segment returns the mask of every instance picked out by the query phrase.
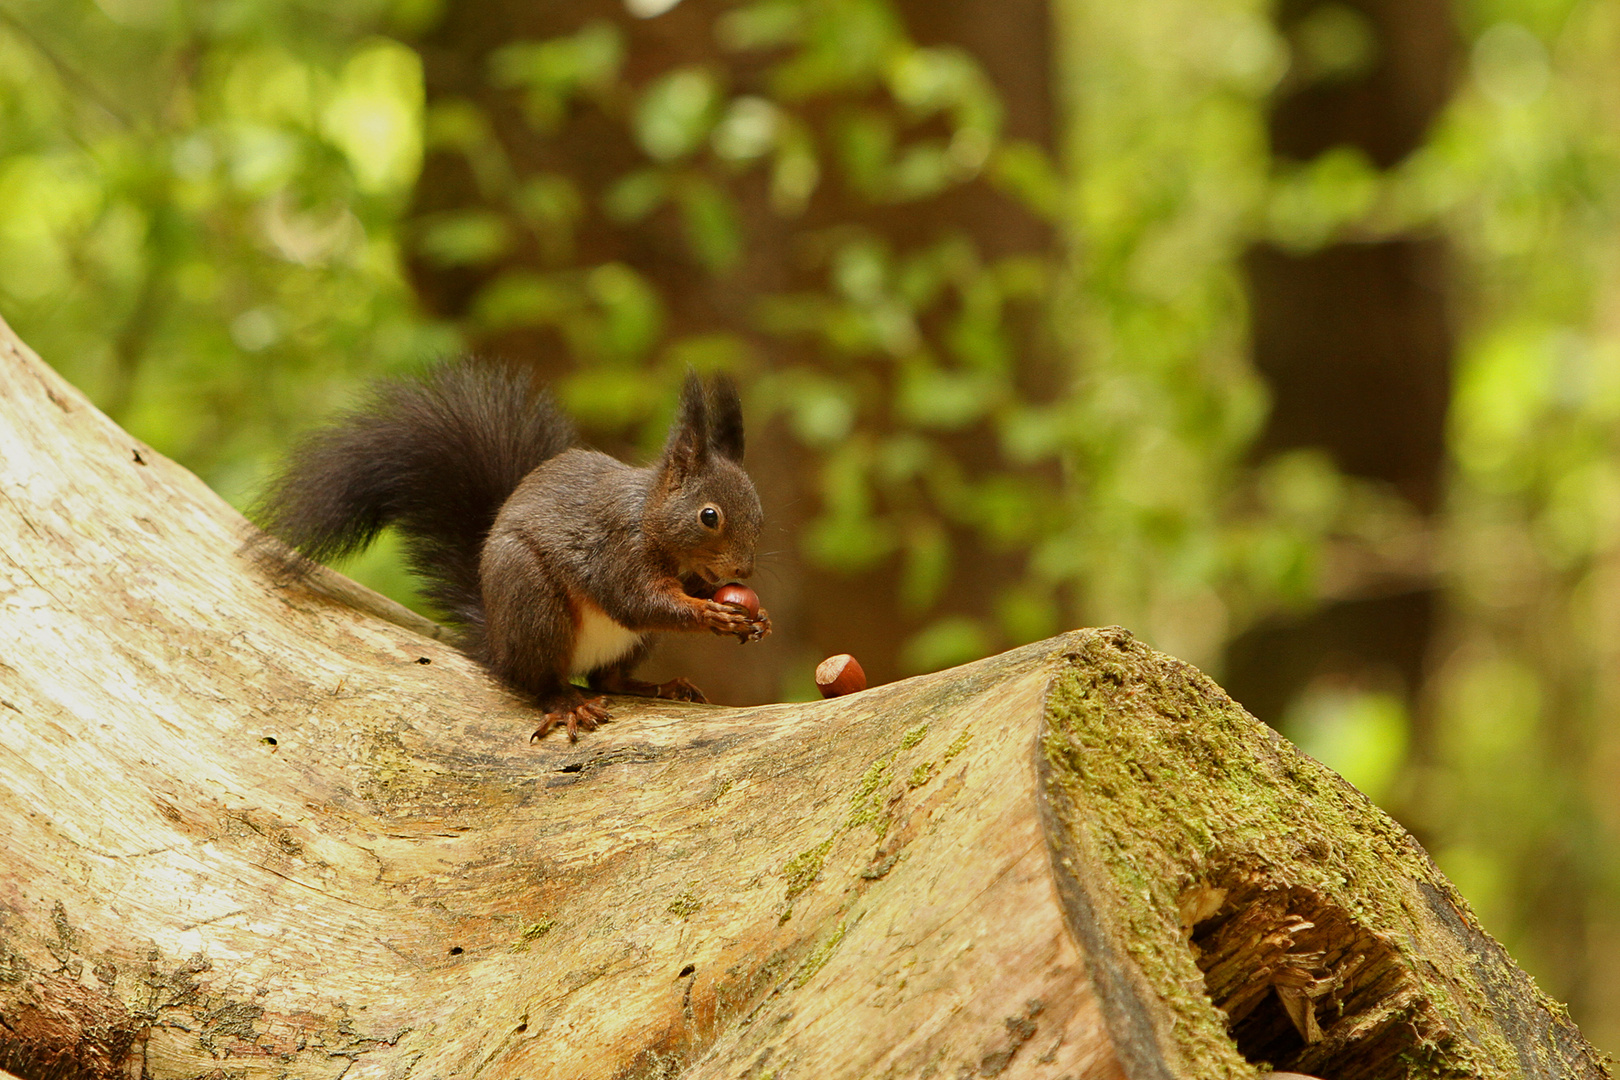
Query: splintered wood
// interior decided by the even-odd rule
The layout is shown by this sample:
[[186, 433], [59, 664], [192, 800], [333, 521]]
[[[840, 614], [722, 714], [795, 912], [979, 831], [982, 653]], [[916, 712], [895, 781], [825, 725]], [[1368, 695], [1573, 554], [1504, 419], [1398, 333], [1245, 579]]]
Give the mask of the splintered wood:
[[[1451, 1035], [1430, 1009], [1422, 1007], [1391, 946], [1363, 928], [1325, 897], [1305, 889], [1267, 886], [1262, 877], [1225, 883], [1217, 909], [1191, 927], [1191, 944], [1210, 999], [1225, 1014], [1235, 1042], [1250, 1060], [1308, 1068], [1334, 1062], [1335, 1076], [1353, 1080], [1390, 1074], [1415, 1047], [1449, 1041]], [[1323, 1027], [1334, 1033], [1329, 1042]]]

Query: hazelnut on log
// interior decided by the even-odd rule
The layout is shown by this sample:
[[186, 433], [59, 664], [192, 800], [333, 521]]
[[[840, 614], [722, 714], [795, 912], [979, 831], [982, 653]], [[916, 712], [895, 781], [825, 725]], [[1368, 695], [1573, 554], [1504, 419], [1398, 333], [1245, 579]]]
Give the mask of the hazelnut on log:
[[815, 672], [816, 684], [825, 699], [857, 692], [868, 688], [866, 676], [859, 662], [850, 654], [839, 654], [827, 658], [818, 665]]
[[757, 619], [760, 611], [760, 599], [753, 590], [741, 584], [733, 583], [723, 586], [715, 592], [713, 599], [719, 603], [739, 606], [745, 609], [751, 619]]

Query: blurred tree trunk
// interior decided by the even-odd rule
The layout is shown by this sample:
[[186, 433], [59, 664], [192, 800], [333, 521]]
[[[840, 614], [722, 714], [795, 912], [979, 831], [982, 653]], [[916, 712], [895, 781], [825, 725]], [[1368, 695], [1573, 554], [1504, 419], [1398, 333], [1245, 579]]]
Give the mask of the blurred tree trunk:
[[[626, 264], [651, 283], [666, 310], [663, 341], [716, 333], [740, 336], [768, 370], [823, 367], [827, 359], [816, 345], [763, 332], [761, 306], [770, 297], [824, 293], [830, 247], [856, 228], [899, 256], [954, 235], [966, 238], [982, 264], [1015, 253], [1046, 254], [1053, 244], [1050, 228], [981, 179], [918, 201], [884, 201], [856, 191], [843, 174], [829, 123], [853, 109], [883, 108], [871, 89], [808, 99], [798, 113], [809, 125], [822, 179], [805, 207], [788, 214], [773, 208], [769, 179], [760, 169], [737, 178], [694, 164], [733, 198], [743, 240], [738, 265], [722, 273], [697, 264], [673, 207], [628, 224], [603, 212], [604, 194], [648, 163], [626, 120], [627, 100], [576, 103], [547, 133], [539, 133], [512, 91], [491, 81], [490, 55], [509, 42], [559, 40], [596, 21], [618, 28], [627, 48], [620, 87], [625, 94], [680, 66], [695, 65], [716, 73], [728, 93], [774, 97], [769, 66], [779, 55], [723, 49], [716, 21], [737, 6], [690, 0], [652, 18], [634, 19], [617, 0], [583, 0], [542, 4], [451, 2], [423, 48], [429, 109], [472, 103], [494, 134], [484, 176], [458, 145], [430, 150], [416, 196], [416, 220], [480, 209], [503, 210], [506, 189], [547, 174], [570, 178], [584, 205], [565, 249], [526, 245], [487, 265], [451, 266], [414, 256], [413, 281], [432, 311], [468, 326], [476, 348], [523, 359], [554, 380], [582, 361], [562, 334], [550, 327], [480, 328], [473, 314], [481, 290], [503, 273]], [[695, 670], [721, 701], [768, 701], [788, 689], [807, 690], [809, 666], [831, 651], [856, 653], [874, 680], [898, 675], [903, 642], [925, 619], [951, 613], [986, 616], [1003, 587], [1022, 574], [1021, 557], [987, 548], [971, 530], [948, 529], [948, 562], [972, 570], [951, 575], [931, 613], [905, 603], [894, 558], [859, 571], [837, 571], [804, 556], [807, 525], [823, 511], [822, 455], [806, 448], [780, 419], [750, 432], [748, 462], [766, 503], [767, 531], [760, 589], [778, 627], [747, 672], [714, 665], [706, 654], [673, 642], [653, 662]], [[986, 70], [1005, 108], [1007, 136], [1049, 147], [1054, 135], [1046, 0], [1009, 0], [995, 5], [906, 2], [851, 6], [851, 18], [893, 10], [916, 43], [965, 48]], [[1055, 394], [1059, 379], [1035, 315], [1010, 315], [1020, 388], [1038, 397]], [[949, 440], [972, 476], [992, 470], [996, 452], [990, 434], [968, 432]], [[884, 415], [892, 414], [895, 391], [891, 369], [873, 363], [850, 386], [870, 384]], [[920, 327], [930, 346], [943, 353], [944, 319], [938, 316]], [[597, 432], [612, 450], [628, 452], [621, 433]], [[860, 438], [883, 437], [891, 428], [861, 428]]]
[[[1301, 448], [1324, 452], [1344, 474], [1386, 485], [1412, 508], [1418, 528], [1437, 533], [1446, 473], [1446, 435], [1454, 346], [1445, 242], [1426, 235], [1372, 240], [1339, 236], [1308, 252], [1260, 244], [1247, 257], [1255, 364], [1273, 394], [1269, 423], [1255, 449], [1258, 458]], [[1291, 47], [1291, 68], [1270, 117], [1271, 146], [1281, 165], [1297, 165], [1348, 148], [1382, 170], [1393, 169], [1422, 144], [1450, 94], [1457, 49], [1449, 5], [1440, 0], [1409, 3], [1368, 0], [1340, 4], [1285, 0], [1275, 16]], [[1412, 761], [1420, 765], [1431, 749], [1426, 685], [1443, 616], [1442, 586], [1425, 559], [1414, 567], [1378, 567], [1348, 576], [1310, 612], [1267, 618], [1229, 643], [1222, 675], [1234, 694], [1266, 722], [1283, 727], [1291, 707], [1305, 715], [1313, 695], [1344, 702], [1361, 693], [1392, 694], [1406, 706]], [[1377, 797], [1417, 828], [1418, 807], [1393, 790]], [[1324, 36], [1337, 33], [1344, 66], [1323, 69]], [[1432, 552], [1433, 544], [1414, 537], [1407, 546]]]
[[[1308, 252], [1261, 245], [1247, 258], [1255, 363], [1273, 395], [1270, 419], [1255, 451], [1261, 457], [1302, 447], [1324, 451], [1346, 475], [1383, 483], [1409, 505], [1429, 529], [1442, 505], [1453, 350], [1446, 249], [1432, 235], [1366, 240], [1344, 235]], [[1450, 94], [1458, 49], [1449, 5], [1441, 0], [1355, 0], [1347, 4], [1286, 0], [1275, 16], [1292, 49], [1291, 66], [1271, 114], [1271, 148], [1281, 164], [1304, 164], [1326, 153], [1352, 150], [1380, 169], [1392, 169], [1421, 145]], [[1313, 683], [1357, 691], [1393, 692], [1416, 718], [1439, 613], [1438, 586], [1428, 565], [1351, 574], [1321, 606], [1306, 615], [1268, 620], [1229, 645], [1225, 676], [1234, 693], [1259, 716], [1274, 725]]]
[[306, 586], [276, 586], [239, 549], [248, 525], [194, 477], [128, 437], [0, 327], [0, 749], [0, 1068], [24, 1080], [76, 1077], [541, 1078], [989, 1076], [1085, 1080], [1247, 1080], [1261, 1061], [1345, 1080], [1451, 1075], [1597, 1080], [1609, 1073], [1568, 1020], [1484, 933], [1414, 841], [1348, 785], [1265, 729], [1197, 671], [1114, 630], [1076, 632], [967, 666], [826, 702], [736, 710], [668, 703], [622, 703], [617, 721], [577, 743], [528, 744], [532, 715], [418, 619], [328, 573]]

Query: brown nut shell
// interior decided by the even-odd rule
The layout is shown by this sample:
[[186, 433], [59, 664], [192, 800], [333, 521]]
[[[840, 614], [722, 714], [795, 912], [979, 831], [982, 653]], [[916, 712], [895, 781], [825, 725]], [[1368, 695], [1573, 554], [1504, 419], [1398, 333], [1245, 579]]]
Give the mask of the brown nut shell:
[[760, 611], [760, 599], [755, 591], [740, 584], [732, 583], [723, 586], [715, 592], [713, 599], [719, 603], [736, 605], [745, 608], [751, 619], [757, 619]]
[[815, 678], [818, 688], [825, 699], [857, 692], [866, 689], [868, 685], [865, 673], [858, 661], [850, 654], [837, 654], [822, 661], [816, 668]]

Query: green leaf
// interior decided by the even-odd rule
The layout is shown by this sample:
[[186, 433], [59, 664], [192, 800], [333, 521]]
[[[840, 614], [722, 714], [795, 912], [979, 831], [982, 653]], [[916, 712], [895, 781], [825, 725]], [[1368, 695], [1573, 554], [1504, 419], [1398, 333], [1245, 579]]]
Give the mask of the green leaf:
[[986, 415], [1005, 394], [999, 382], [982, 375], [957, 373], [922, 364], [913, 364], [903, 371], [896, 400], [897, 413], [906, 421], [924, 428], [951, 430], [963, 428]]
[[724, 275], [737, 267], [743, 252], [743, 238], [734, 203], [728, 194], [717, 185], [701, 177], [693, 177], [680, 186], [679, 195], [688, 244], [700, 263], [713, 274]]
[[538, 227], [549, 230], [568, 230], [582, 215], [584, 208], [583, 200], [573, 180], [565, 175], [557, 173], [538, 173], [527, 179], [514, 195], [514, 204], [523, 218]]
[[936, 449], [933, 442], [914, 433], [901, 431], [884, 440], [880, 447], [877, 462], [878, 474], [886, 484], [897, 485], [914, 479], [925, 474], [936, 461]]
[[992, 159], [990, 176], [997, 186], [1011, 193], [1033, 212], [1048, 220], [1058, 220], [1064, 209], [1066, 187], [1043, 148], [1031, 142], [1021, 140], [1005, 143], [998, 147]]
[[714, 76], [704, 68], [691, 66], [675, 69], [658, 78], [640, 95], [635, 114], [635, 134], [642, 149], [656, 161], [668, 162], [688, 155], [705, 139], [716, 120], [720, 101], [720, 91]]
[[1270, 236], [1276, 243], [1296, 251], [1314, 250], [1366, 216], [1373, 208], [1382, 189], [1380, 171], [1360, 148], [1336, 147], [1303, 166], [1282, 169], [1274, 181], [1268, 211]]
[[960, 314], [949, 323], [947, 340], [953, 354], [966, 365], [990, 375], [1010, 372], [1013, 363], [1012, 348], [1004, 330], [1001, 290], [994, 274], [980, 271], [961, 286], [962, 303]]
[[807, 5], [801, 0], [754, 0], [723, 14], [716, 22], [715, 31], [717, 38], [725, 48], [736, 51], [775, 48], [793, 43], [801, 37], [806, 20]]
[[790, 408], [790, 419], [794, 432], [802, 442], [809, 446], [831, 446], [848, 437], [854, 426], [857, 411], [849, 394], [841, 387], [828, 380], [805, 380], [799, 387]]
[[995, 548], [1014, 551], [1043, 533], [1053, 494], [1028, 477], [1004, 473], [987, 476], [969, 489], [968, 500], [969, 512], [965, 524], [969, 524]]
[[497, 85], [523, 88], [526, 113], [538, 130], [549, 131], [561, 120], [566, 102], [579, 90], [607, 91], [617, 79], [624, 53], [621, 32], [610, 23], [599, 21], [587, 25], [574, 35], [541, 41], [514, 41], [495, 50], [488, 60], [491, 79]]
[[554, 265], [565, 262], [572, 253], [575, 228], [584, 214], [584, 201], [573, 181], [562, 174], [540, 173], [531, 177], [514, 194], [513, 203], [520, 217], [531, 226], [536, 237], [542, 262]]
[[663, 327], [663, 306], [657, 291], [640, 275], [623, 263], [609, 263], [594, 268], [585, 276], [586, 291], [596, 303], [604, 319], [599, 344], [608, 358], [621, 361], [634, 361], [646, 356], [661, 335]]
[[954, 106], [981, 90], [983, 77], [975, 61], [960, 49], [948, 47], [940, 48], [918, 47], [903, 51], [889, 67], [888, 79], [891, 92], [902, 105], [917, 115], [924, 116]]
[[909, 145], [900, 152], [889, 172], [887, 197], [897, 201], [922, 199], [938, 193], [951, 184], [956, 177], [957, 169], [946, 144], [938, 140], [926, 140]]
[[498, 85], [521, 86], [566, 96], [579, 86], [606, 87], [616, 79], [623, 59], [624, 47], [620, 31], [608, 22], [598, 21], [587, 25], [574, 35], [540, 41], [517, 41], [501, 46], [489, 56], [490, 75]]
[[766, 333], [787, 337], [821, 331], [832, 316], [832, 305], [823, 294], [811, 292], [770, 295], [760, 299], [756, 312], [756, 323]]
[[899, 592], [902, 605], [908, 610], [915, 612], [927, 610], [938, 600], [949, 578], [952, 559], [951, 541], [948, 534], [936, 521], [921, 520], [905, 530], [902, 548], [901, 575]]
[[1392, 693], [1361, 690], [1319, 680], [1292, 704], [1282, 726], [1300, 748], [1342, 775], [1373, 800], [1387, 796], [1405, 760], [1411, 723], [1403, 700]]
[[870, 237], [862, 237], [843, 244], [835, 253], [831, 270], [833, 284], [844, 297], [859, 304], [872, 305], [881, 300], [885, 294], [889, 262], [888, 253], [883, 244]]
[[1000, 441], [1003, 454], [1015, 465], [1028, 465], [1056, 455], [1069, 442], [1073, 417], [1061, 406], [1042, 407], [1020, 404], [998, 414]]
[[510, 232], [506, 220], [498, 214], [483, 210], [467, 210], [442, 213], [423, 219], [417, 247], [428, 260], [443, 266], [476, 265], [491, 262], [506, 252], [510, 244]]
[[868, 474], [871, 464], [871, 448], [863, 441], [846, 441], [829, 454], [821, 469], [821, 485], [824, 513], [811, 524], [803, 539], [806, 555], [823, 566], [850, 571], [869, 569], [889, 557], [896, 545], [892, 526], [878, 519], [873, 512], [873, 500]]
[[498, 330], [521, 326], [554, 325], [580, 306], [581, 297], [577, 288], [566, 284], [560, 276], [544, 276], [525, 269], [505, 272], [480, 290], [472, 305], [473, 320], [483, 328]]
[[559, 400], [566, 410], [582, 424], [595, 430], [621, 433], [647, 418], [657, 406], [659, 395], [644, 374], [638, 370], [607, 367], [588, 367], [569, 374], [557, 386]]
[[835, 124], [835, 134], [843, 168], [851, 187], [868, 198], [878, 200], [886, 197], [889, 187], [889, 164], [895, 141], [894, 123], [890, 118], [874, 110], [861, 110], [848, 113]]
[[713, 131], [712, 139], [716, 154], [725, 160], [741, 162], [759, 158], [767, 154], [776, 146], [779, 133], [783, 125], [780, 110], [766, 98], [750, 95], [733, 99]]
[[610, 187], [603, 198], [603, 209], [609, 218], [619, 224], [630, 225], [639, 222], [662, 206], [668, 197], [670, 189], [668, 178], [663, 170], [658, 168], [644, 168], [628, 174]]
[[1299, 76], [1306, 81], [1347, 82], [1365, 76], [1377, 62], [1379, 51], [1377, 31], [1366, 14], [1343, 3], [1329, 2], [1316, 5], [1294, 24], [1291, 34], [1295, 45], [1294, 55], [1300, 68]]
[[378, 41], [358, 51], [345, 65], [339, 88], [322, 113], [322, 130], [347, 156], [361, 192], [376, 194], [406, 191], [415, 180], [422, 160], [423, 75], [420, 57], [414, 50], [393, 41]]
[[795, 216], [803, 212], [811, 196], [819, 185], [821, 170], [813, 141], [798, 125], [787, 125], [780, 134], [778, 150], [772, 168], [770, 185], [770, 199], [773, 210], [781, 216]]
[[811, 522], [803, 535], [802, 547], [807, 558], [816, 565], [849, 573], [857, 573], [876, 568], [892, 554], [896, 546], [892, 530], [883, 523], [862, 517], [844, 517], [824, 516]]
[[799, 52], [774, 70], [772, 83], [777, 97], [787, 101], [797, 100], [828, 91], [866, 86], [877, 80], [891, 51], [904, 39], [904, 28], [894, 8], [883, 0], [824, 0], [812, 7]]

